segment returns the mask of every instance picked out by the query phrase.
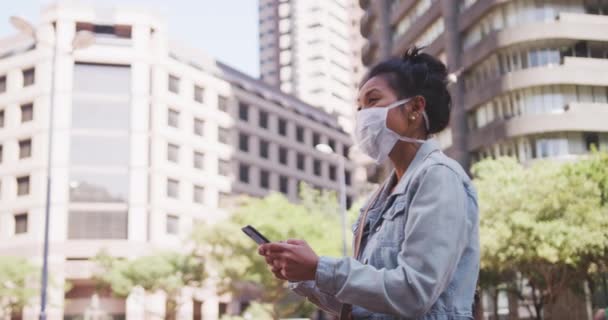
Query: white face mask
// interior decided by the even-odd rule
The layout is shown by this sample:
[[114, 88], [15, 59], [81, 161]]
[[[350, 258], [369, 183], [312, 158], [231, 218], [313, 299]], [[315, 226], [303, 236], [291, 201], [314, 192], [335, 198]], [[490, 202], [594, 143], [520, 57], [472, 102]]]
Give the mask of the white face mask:
[[[357, 144], [361, 150], [378, 164], [382, 164], [387, 158], [394, 146], [399, 140], [414, 143], [422, 144], [426, 141], [402, 136], [387, 127], [387, 115], [389, 110], [403, 105], [411, 100], [410, 98], [394, 102], [386, 107], [373, 107], [365, 108], [357, 112], [356, 117], [356, 121], [355, 136]], [[428, 117], [425, 112], [422, 113], [427, 131], [429, 127]]]

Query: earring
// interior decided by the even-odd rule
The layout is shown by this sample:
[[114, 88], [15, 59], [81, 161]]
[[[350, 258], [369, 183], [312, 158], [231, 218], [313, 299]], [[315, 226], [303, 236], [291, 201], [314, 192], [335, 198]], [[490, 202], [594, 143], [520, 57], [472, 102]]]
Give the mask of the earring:
[[410, 118], [410, 120], [414, 121], [415, 119], [416, 121], [416, 117], [412, 115]]

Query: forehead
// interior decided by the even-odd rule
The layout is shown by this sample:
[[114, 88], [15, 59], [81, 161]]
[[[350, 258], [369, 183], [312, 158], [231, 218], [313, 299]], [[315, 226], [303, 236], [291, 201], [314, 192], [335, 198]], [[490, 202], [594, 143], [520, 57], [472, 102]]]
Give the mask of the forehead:
[[379, 76], [375, 76], [373, 77], [372, 77], [368, 80], [360, 87], [359, 92], [361, 96], [366, 94], [369, 91], [373, 89], [377, 89], [384, 90], [390, 89], [389, 85], [385, 77]]

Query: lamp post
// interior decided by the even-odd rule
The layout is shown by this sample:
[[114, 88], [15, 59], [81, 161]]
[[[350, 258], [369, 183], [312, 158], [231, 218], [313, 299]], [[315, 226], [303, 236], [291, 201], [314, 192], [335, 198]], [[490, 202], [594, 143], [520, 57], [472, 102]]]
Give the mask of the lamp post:
[[[52, 44], [39, 40], [35, 32], [35, 27], [29, 22], [21, 17], [11, 16], [9, 20], [12, 25], [22, 33], [34, 39], [36, 44], [53, 45], [53, 52], [51, 62], [51, 82], [49, 112], [49, 132], [47, 162], [48, 166], [47, 173], [46, 189], [45, 210], [44, 235], [43, 252], [43, 261], [41, 281], [40, 306], [40, 312], [39, 319], [46, 320], [47, 291], [48, 281], [48, 263], [49, 241], [49, 231], [51, 192], [51, 185], [52, 177], [51, 173], [52, 163], [53, 138], [54, 124], [53, 119], [55, 99], [55, 75], [57, 60], [57, 55], [59, 50], [57, 42], [57, 36], [55, 31], [55, 40]], [[95, 41], [94, 35], [90, 32], [86, 31], [78, 31], [75, 36], [72, 43], [72, 49], [66, 53], [70, 54], [75, 50], [85, 48], [91, 46]]]
[[347, 239], [346, 241], [347, 226], [346, 219], [347, 221], [346, 202], [346, 186], [345, 157], [335, 152], [332, 147], [326, 144], [317, 144], [315, 147], [316, 150], [325, 154], [332, 155], [338, 158], [339, 168], [339, 196], [340, 210], [341, 220], [342, 234], [343, 252], [343, 256], [347, 256]]

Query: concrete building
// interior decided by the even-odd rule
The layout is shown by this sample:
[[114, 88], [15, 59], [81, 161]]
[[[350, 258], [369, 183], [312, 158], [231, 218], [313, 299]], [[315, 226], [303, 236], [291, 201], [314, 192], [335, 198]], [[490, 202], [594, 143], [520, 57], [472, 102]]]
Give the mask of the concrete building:
[[[367, 40], [362, 53], [363, 62], [368, 67], [391, 55], [398, 55], [412, 45], [426, 46], [425, 51], [447, 63], [451, 72], [458, 76], [458, 81], [451, 86], [454, 103], [450, 128], [437, 136], [446, 152], [466, 167], [486, 157], [514, 156], [524, 163], [544, 158], [571, 159], [588, 152], [595, 146], [602, 150], [608, 150], [608, 39], [608, 4], [604, 1], [570, 0], [456, 0], [360, 0], [359, 4], [365, 11], [361, 24], [361, 33]], [[575, 297], [569, 296], [555, 306], [555, 314], [561, 319], [586, 319], [585, 305]], [[500, 315], [508, 314], [509, 304], [506, 295], [499, 298]], [[518, 316], [526, 318], [526, 308], [520, 308]], [[485, 300], [485, 306], [493, 302]]]
[[[131, 258], [158, 250], [178, 248], [196, 223], [213, 223], [224, 217], [230, 197], [239, 194], [262, 196], [271, 191], [284, 192], [291, 200], [297, 200], [297, 184], [302, 181], [324, 189], [337, 189], [337, 159], [314, 150], [317, 143], [327, 143], [341, 154], [347, 154], [351, 145], [350, 137], [339, 128], [337, 118], [195, 51], [170, 42], [169, 29], [161, 15], [137, 8], [95, 8], [70, 2], [60, 2], [43, 10], [33, 38], [23, 34], [0, 40], [0, 255], [25, 256], [41, 264], [47, 173], [52, 172], [49, 269], [55, 284], [49, 292], [49, 319], [76, 319], [96, 304], [117, 319], [150, 319], [163, 316], [163, 297], [135, 292], [126, 300], [94, 295], [93, 266], [88, 260], [103, 249], [113, 256]], [[210, 287], [188, 293], [180, 310], [180, 319], [215, 319], [224, 312], [238, 311], [240, 304], [227, 297], [218, 297]], [[72, 42], [76, 33], [84, 29], [95, 35], [95, 44], [85, 49], [73, 50]], [[38, 306], [34, 304], [23, 310], [24, 319], [37, 319]], [[54, 87], [54, 114], [50, 120], [50, 94]], [[47, 162], [48, 142], [52, 131], [52, 159]], [[72, 284], [72, 289], [64, 294], [61, 283]], [[347, 161], [347, 181], [354, 165]], [[347, 187], [350, 200], [354, 191]], [[56, 45], [57, 57], [51, 60]]]
[[360, 58], [362, 39], [357, 29], [362, 12], [355, 0], [259, 0], [260, 71], [262, 80], [288, 93], [292, 93], [303, 100], [330, 113], [337, 113], [340, 117], [340, 123], [348, 131], [352, 130], [357, 86], [363, 70]]
[[388, 56], [398, 54], [414, 44], [427, 46], [425, 51], [442, 59], [458, 77], [458, 82], [452, 86], [454, 106], [450, 129], [440, 136], [446, 152], [466, 166], [485, 157], [511, 155], [524, 162], [540, 158], [569, 158], [586, 153], [595, 145], [601, 149], [608, 149], [608, 124], [604, 119], [608, 118], [608, 36], [603, 31], [608, 25], [608, 7], [602, 2], [579, 0], [534, 1], [530, 0], [501, 1], [485, 0], [412, 0], [378, 1], [360, 0], [360, 5], [365, 11], [361, 24], [361, 32], [368, 39], [361, 56], [365, 65], [370, 66]]

